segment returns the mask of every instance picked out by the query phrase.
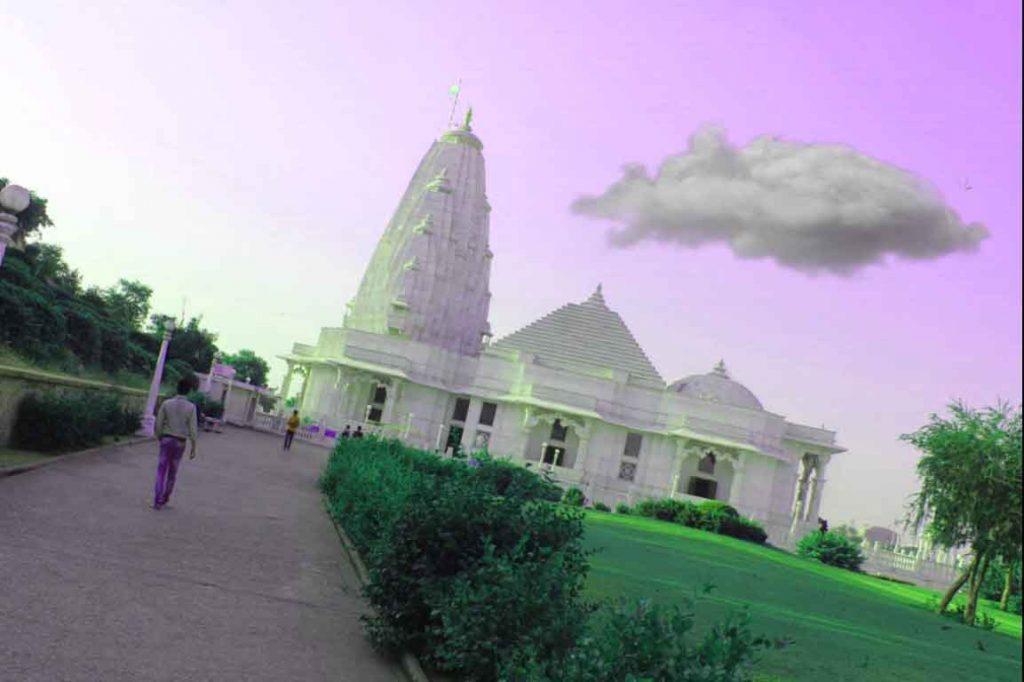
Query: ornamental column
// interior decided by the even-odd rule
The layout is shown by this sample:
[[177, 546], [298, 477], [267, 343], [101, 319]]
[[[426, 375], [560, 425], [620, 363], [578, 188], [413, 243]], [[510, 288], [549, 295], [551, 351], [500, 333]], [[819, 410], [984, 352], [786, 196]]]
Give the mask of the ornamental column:
[[815, 468], [815, 474], [807, 519], [816, 522], [819, 517], [821, 500], [826, 479], [824, 477], [828, 459], [818, 456]]
[[31, 199], [30, 193], [25, 188], [18, 185], [8, 184], [0, 192], [0, 266], [2, 264], [6, 248], [13, 243], [14, 235], [18, 228], [17, 214], [25, 210], [30, 205]]
[[745, 466], [745, 462], [742, 454], [739, 453], [729, 458], [733, 468], [733, 477], [730, 485], [729, 498], [729, 504], [734, 507], [739, 507], [739, 495], [744, 475]]
[[812, 470], [809, 464], [809, 455], [805, 455], [801, 460], [800, 467], [800, 471], [797, 482], [796, 499], [794, 505], [791, 523], [790, 533], [795, 534], [798, 526], [803, 519], [806, 509], [806, 501], [810, 476]]
[[286, 361], [286, 373], [282, 384], [280, 400], [280, 406], [279, 411], [283, 411], [286, 407], [284, 402], [288, 399], [288, 394], [291, 388], [292, 375], [294, 371], [295, 367], [294, 363], [290, 361]]
[[169, 342], [175, 327], [174, 319], [170, 319], [166, 322], [164, 334], [154, 371], [141, 423], [137, 435], [149, 437], [154, 436], [156, 418], [155, 413], [157, 399], [164, 369]]

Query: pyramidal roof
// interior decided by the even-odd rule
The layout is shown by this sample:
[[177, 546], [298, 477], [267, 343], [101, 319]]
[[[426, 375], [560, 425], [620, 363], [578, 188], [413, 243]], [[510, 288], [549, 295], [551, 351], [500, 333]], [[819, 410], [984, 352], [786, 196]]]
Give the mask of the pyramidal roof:
[[664, 385], [663, 380], [619, 315], [608, 308], [599, 285], [594, 293], [583, 303], [569, 303], [513, 333], [495, 342], [492, 347], [501, 350], [517, 350], [533, 354], [543, 361], [559, 365], [572, 365], [624, 371], [638, 377]]

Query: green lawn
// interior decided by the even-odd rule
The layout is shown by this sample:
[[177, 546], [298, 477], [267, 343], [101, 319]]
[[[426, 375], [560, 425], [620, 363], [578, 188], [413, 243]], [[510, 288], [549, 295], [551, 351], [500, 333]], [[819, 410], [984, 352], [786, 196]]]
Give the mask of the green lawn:
[[[987, 603], [982, 609], [1000, 620], [996, 633], [969, 628], [927, 610], [928, 600], [937, 600], [937, 592], [832, 568], [776, 550], [664, 522], [590, 511], [587, 520], [587, 545], [596, 551], [587, 587], [590, 597], [646, 597], [668, 604], [696, 594], [698, 626], [716, 621], [731, 613], [748, 607], [755, 633], [793, 641], [787, 648], [766, 653], [756, 669], [761, 680], [869, 681], [964, 680], [1021, 680], [1021, 617], [1000, 612]], [[701, 593], [707, 584], [714, 585], [708, 594]]]

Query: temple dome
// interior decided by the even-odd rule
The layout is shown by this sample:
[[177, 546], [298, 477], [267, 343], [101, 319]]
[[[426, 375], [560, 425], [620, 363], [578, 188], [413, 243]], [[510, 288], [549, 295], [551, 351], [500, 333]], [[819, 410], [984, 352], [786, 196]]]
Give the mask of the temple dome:
[[701, 400], [754, 410], [764, 410], [762, 404], [750, 390], [740, 383], [731, 379], [725, 367], [724, 362], [720, 361], [711, 373], [692, 375], [681, 379], [671, 384], [667, 389], [679, 394]]

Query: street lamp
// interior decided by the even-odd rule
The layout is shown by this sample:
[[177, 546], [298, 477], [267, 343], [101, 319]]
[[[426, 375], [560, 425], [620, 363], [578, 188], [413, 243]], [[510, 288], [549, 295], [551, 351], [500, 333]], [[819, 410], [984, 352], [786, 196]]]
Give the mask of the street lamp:
[[13, 243], [13, 236], [18, 227], [17, 214], [25, 210], [30, 204], [31, 200], [30, 193], [24, 188], [18, 185], [8, 184], [0, 191], [0, 264], [2, 264], [6, 247]]
[[164, 334], [149, 392], [143, 417], [137, 435], [149, 437], [154, 436], [156, 402], [166, 360], [166, 356], [170, 339], [175, 328], [175, 323], [173, 319], [168, 319], [164, 329]]

